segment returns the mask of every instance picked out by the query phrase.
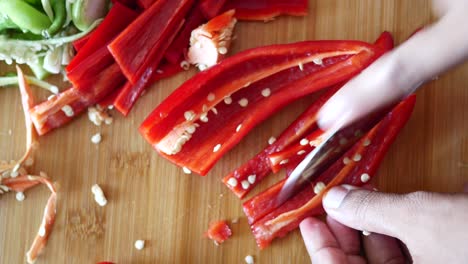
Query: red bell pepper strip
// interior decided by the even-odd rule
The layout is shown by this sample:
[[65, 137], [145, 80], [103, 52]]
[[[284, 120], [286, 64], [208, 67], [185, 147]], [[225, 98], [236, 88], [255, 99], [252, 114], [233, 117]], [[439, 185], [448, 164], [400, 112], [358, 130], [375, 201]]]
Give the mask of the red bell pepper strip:
[[225, 10], [236, 9], [236, 18], [243, 20], [266, 21], [271, 20], [277, 16], [282, 15], [303, 16], [307, 15], [308, 9], [308, 0], [228, 0], [223, 9]]
[[205, 70], [205, 69], [213, 66], [225, 57], [231, 45], [233, 32], [237, 21], [234, 17], [235, 12], [234, 10], [230, 10], [212, 19], [207, 23], [198, 27], [198, 28], [192, 31], [190, 41], [190, 47], [187, 54], [187, 60], [189, 63], [197, 65], [200, 70]]
[[[112, 41], [112, 40], [138, 17], [138, 13], [135, 11], [119, 3], [115, 3], [100, 25], [93, 32], [89, 34], [89, 41], [84, 45], [66, 68], [67, 72], [70, 72], [73, 68], [91, 57], [95, 56], [94, 53], [101, 49], [107, 49], [106, 45]], [[85, 38], [83, 38], [78, 41], [81, 41]]]
[[111, 1], [114, 6], [117, 2], [118, 3], [122, 4], [130, 8], [135, 10], [136, 9], [138, 8], [137, 1], [135, 0], [111, 0]]
[[[363, 42], [353, 41], [314, 41], [282, 45], [276, 45], [247, 50], [227, 59], [187, 81], [158, 106], [140, 127], [140, 132], [151, 145], [162, 155], [171, 161], [203, 175], [208, 171], [221, 156], [236, 144], [257, 124], [288, 103], [305, 95], [341, 82], [350, 78], [362, 70], [382, 52], [378, 47]], [[222, 100], [231, 96], [234, 103], [227, 105]], [[267, 86], [270, 90], [265, 98], [262, 92]], [[203, 125], [209, 119], [217, 119]], [[208, 116], [209, 111], [213, 111], [214, 115]], [[240, 124], [243, 129], [235, 130]], [[192, 136], [193, 132], [195, 140], [189, 140]]]
[[117, 64], [114, 63], [103, 71], [95, 76], [93, 84], [87, 89], [85, 91], [74, 88], [70, 88], [62, 92], [49, 100], [37, 105], [30, 110], [32, 120], [39, 135], [43, 135], [51, 130], [62, 126], [70, 121], [76, 116], [88, 107], [97, 103], [103, 99], [114, 90], [121, 85], [125, 80]]
[[147, 80], [157, 68], [165, 52], [176, 35], [184, 22], [184, 18], [193, 4], [194, 0], [159, 0], [144, 12], [113, 41], [107, 46], [129, 81], [134, 84], [143, 80]]
[[[341, 85], [337, 85], [336, 87], [331, 89], [331, 91], [322, 96], [313, 104], [292, 124], [285, 130], [275, 142], [256, 155], [256, 156], [223, 178], [225, 185], [229, 188], [241, 199], [264, 178], [270, 173], [271, 167], [268, 155], [282, 150], [294, 143], [300, 144], [300, 140], [316, 128], [316, 122], [315, 115], [320, 108], [328, 99]], [[385, 52], [393, 48], [393, 39], [390, 33], [384, 31], [374, 44]], [[252, 175], [255, 175], [255, 181], [249, 182], [248, 188], [243, 189], [242, 184], [229, 184], [229, 180], [232, 183], [241, 183], [248, 180], [249, 175], [252, 179]], [[288, 169], [294, 169], [299, 161], [292, 160], [286, 164]], [[301, 72], [291, 73], [291, 76], [295, 76]], [[313, 138], [307, 140], [314, 142]], [[312, 148], [308, 150], [304, 148], [305, 151], [310, 151]], [[303, 148], [297, 150], [296, 154]], [[284, 160], [282, 158], [278, 163]], [[229, 179], [234, 178], [233, 181]]]
[[123, 88], [125, 87], [126, 83], [124, 85], [117, 89], [116, 89], [109, 94], [100, 101], [99, 100], [98, 104], [101, 109], [105, 109], [115, 105], [114, 104], [114, 103], [117, 97]]
[[162, 62], [158, 69], [150, 76], [150, 80], [143, 79], [136, 83], [137, 84], [132, 84], [129, 82], [123, 87], [115, 99], [114, 104], [117, 110], [125, 116], [127, 116], [130, 111], [138, 99], [142, 94], [148, 87], [150, 85], [159, 80], [163, 79], [168, 78], [182, 71], [184, 69], [180, 66], [180, 62], [175, 64], [168, 63], [166, 62]]
[[210, 223], [209, 228], [205, 233], [204, 236], [214, 241], [215, 244], [217, 245], [222, 243], [229, 238], [232, 234], [232, 232], [228, 225], [226, 221], [222, 220], [224, 221], [217, 221]]
[[192, 31], [202, 24], [206, 22], [206, 20], [201, 11], [199, 5], [194, 5], [187, 18], [182, 28], [176, 37], [171, 45], [166, 52], [165, 57], [167, 61], [173, 64], [179, 64], [183, 58], [185, 53], [186, 53], [189, 46], [191, 34]]
[[256, 239], [258, 246], [262, 249], [268, 246], [274, 238], [281, 237], [298, 227], [299, 223], [306, 217], [319, 214], [323, 212], [321, 201], [324, 193], [334, 186], [341, 184], [351, 184], [360, 186], [368, 182], [375, 174], [382, 160], [392, 143], [411, 115], [415, 102], [415, 97], [413, 94], [399, 104], [380, 122], [338, 160], [323, 173], [316, 180], [290, 199], [278, 207], [275, 203], [280, 190], [285, 180], [277, 184], [263, 193], [244, 203], [244, 211], [248, 216], [252, 231]]
[[77, 52], [79, 52], [87, 42], [91, 36], [92, 32], [87, 35], [71, 43], [76, 51]]
[[211, 19], [221, 13], [223, 7], [227, 0], [201, 0], [200, 8], [206, 18], [207, 19]]
[[137, 0], [137, 2], [138, 6], [139, 6], [144, 9], [148, 9], [156, 2], [158, 2], [158, 0]]

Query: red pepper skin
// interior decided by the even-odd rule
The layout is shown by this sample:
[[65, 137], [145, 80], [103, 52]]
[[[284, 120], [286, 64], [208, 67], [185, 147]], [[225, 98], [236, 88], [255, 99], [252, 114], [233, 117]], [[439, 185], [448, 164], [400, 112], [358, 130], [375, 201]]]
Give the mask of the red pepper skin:
[[[85, 45], [81, 48], [77, 54], [66, 68], [67, 72], [70, 72], [75, 67], [90, 57], [94, 56], [93, 54], [100, 49], [106, 49], [107, 44], [110, 42], [132, 22], [138, 17], [138, 13], [119, 3], [115, 3], [110, 10], [102, 22], [93, 32], [89, 34], [89, 38]], [[83, 38], [78, 41], [84, 41]]]
[[[75, 88], [71, 88], [64, 91], [57, 95], [58, 96], [37, 105], [30, 110], [32, 120], [39, 135], [43, 135], [45, 134], [53, 129], [63, 126], [88, 107], [97, 103], [103, 99], [114, 90], [121, 85], [125, 80], [117, 64], [113, 64], [94, 77], [94, 84], [85, 91], [79, 90]], [[73, 116], [69, 117], [60, 109], [67, 105], [73, 108]]]
[[183, 24], [186, 15], [193, 4], [194, 0], [159, 0], [144, 12], [113, 41], [112, 41], [108, 47], [114, 58], [121, 68], [128, 81], [135, 85], [137, 82], [148, 81], [159, 65], [165, 52]]
[[174, 64], [163, 62], [159, 69], [151, 75], [151, 80], [149, 81], [143, 80], [134, 84], [127, 82], [126, 84], [120, 91], [116, 97], [113, 104], [119, 112], [125, 116], [127, 116], [142, 93], [148, 86], [159, 80], [163, 79], [168, 78], [182, 71], [183, 70], [179, 63]]
[[166, 52], [165, 56], [166, 60], [172, 64], [179, 64], [183, 58], [188, 48], [190, 41], [191, 32], [195, 29], [202, 24], [206, 23], [206, 20], [198, 4], [193, 7], [188, 16], [182, 28], [176, 37], [171, 45]]
[[138, 6], [139, 6], [144, 9], [149, 9], [153, 4], [154, 3], [159, 1], [157, 0], [137, 0], [137, 2]]
[[77, 52], [79, 52], [87, 42], [91, 36], [92, 34], [92, 32], [87, 35], [71, 43], [76, 51]]
[[201, 0], [200, 8], [206, 19], [211, 19], [216, 16], [220, 14], [224, 5], [227, 1], [228, 0]]
[[[324, 193], [332, 187], [341, 184], [350, 184], [359, 186], [365, 184], [361, 179], [361, 175], [365, 173], [371, 178], [374, 176], [384, 156], [395, 139], [410, 117], [415, 104], [416, 95], [412, 95], [399, 104], [380, 122], [359, 141], [312, 183], [293, 197], [278, 207], [275, 203], [280, 190], [285, 180], [278, 183], [266, 191], [244, 203], [244, 211], [248, 216], [252, 231], [257, 241], [258, 246], [262, 249], [269, 245], [274, 238], [281, 237], [285, 235], [292, 230], [296, 229], [301, 221], [306, 217], [319, 214], [323, 212], [321, 205], [321, 199]], [[313, 191], [314, 187], [317, 182], [327, 183], [327, 187], [317, 195]], [[350, 158], [350, 162], [346, 164], [342, 161], [346, 157]], [[358, 153], [361, 159], [357, 161], [352, 160]]]
[[[239, 53], [200, 73], [182, 85], [156, 108], [140, 127], [140, 132], [144, 137], [160, 154], [180, 166], [184, 166], [197, 173], [205, 175], [218, 159], [242, 139], [253, 127], [290, 102], [305, 95], [341, 82], [350, 78], [366, 67], [381, 52], [376, 47], [362, 42], [352, 41], [318, 41], [281, 45], [276, 45], [253, 49]], [[183, 115], [188, 111], [195, 111], [194, 120], [198, 119], [202, 112], [207, 112], [216, 106], [219, 112], [227, 106], [221, 102], [224, 98], [235, 93], [256, 101], [247, 107], [240, 107], [235, 103], [223, 114], [208, 116], [210, 120], [214, 118], [221, 120], [208, 122], [209, 128], [202, 131], [211, 134], [212, 138], [200, 132], [201, 138], [195, 133], [195, 140], [189, 140], [183, 147], [181, 152], [172, 155], [168, 153], [185, 129], [196, 121], [188, 122]], [[261, 96], [261, 90], [267, 87], [273, 92], [266, 98]], [[311, 62], [319, 56], [324, 56], [323, 65], [317, 65]], [[222, 144], [222, 148], [213, 154], [213, 147], [218, 144]], [[205, 100], [210, 93], [217, 95], [212, 101]], [[242, 122], [242, 129], [236, 133], [236, 126]], [[298, 63], [302, 65], [304, 72], [299, 71]], [[249, 88], [238, 91], [250, 83]], [[235, 113], [238, 123], [233, 121]], [[290, 73], [298, 73], [301, 78]], [[201, 125], [197, 130], [202, 130], [203, 124]], [[266, 83], [273, 86], [262, 86]]]
[[205, 233], [204, 236], [214, 241], [216, 242], [214, 243], [220, 244], [222, 243], [229, 238], [232, 234], [232, 232], [228, 225], [226, 221], [222, 220], [224, 221], [217, 221], [210, 223], [209, 228]]
[[228, 0], [226, 4], [223, 9], [225, 10], [236, 9], [236, 18], [243, 20], [266, 21], [271, 20], [277, 16], [282, 15], [303, 16], [307, 15], [308, 9], [308, 0]]

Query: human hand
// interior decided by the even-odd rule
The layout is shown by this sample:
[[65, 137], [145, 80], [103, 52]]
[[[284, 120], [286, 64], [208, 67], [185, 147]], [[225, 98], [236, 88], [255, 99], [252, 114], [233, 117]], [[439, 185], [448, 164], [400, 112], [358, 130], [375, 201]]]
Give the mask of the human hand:
[[416, 90], [422, 84], [468, 59], [468, 15], [468, 0], [434, 0], [434, 12], [441, 18], [437, 22], [424, 28], [409, 39], [377, 60], [360, 74], [346, 84], [323, 106], [318, 115], [318, 123], [321, 128], [327, 129], [337, 125], [344, 127], [364, 116], [379, 109], [397, 102]]
[[[409, 251], [410, 258], [416, 263], [468, 263], [468, 224], [468, 194], [442, 194], [422, 192], [417, 192], [403, 195], [389, 194], [366, 190], [350, 186], [339, 186], [330, 190], [323, 199], [323, 205], [327, 213], [327, 224], [313, 218], [309, 218], [303, 221], [300, 226], [305, 243], [313, 263], [346, 263], [355, 264], [368, 262], [373, 263], [406, 263], [410, 260], [400, 246], [398, 240], [404, 243]], [[372, 233], [368, 236], [363, 236], [363, 248], [366, 255], [360, 256], [361, 248], [359, 234], [357, 230], [365, 230]]]

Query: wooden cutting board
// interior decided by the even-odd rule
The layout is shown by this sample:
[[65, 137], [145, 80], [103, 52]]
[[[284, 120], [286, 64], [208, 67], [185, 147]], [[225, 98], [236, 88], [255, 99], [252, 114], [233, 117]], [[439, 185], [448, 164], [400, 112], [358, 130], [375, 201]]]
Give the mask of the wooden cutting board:
[[[284, 128], [310, 103], [310, 99], [304, 99], [271, 118], [254, 130], [247, 138], [220, 161], [208, 176], [184, 175], [180, 169], [158, 156], [138, 134], [137, 127], [152, 109], [196, 71], [190, 71], [158, 83], [143, 97], [127, 119], [116, 113], [114, 123], [110, 126], [97, 127], [91, 124], [84, 115], [65, 127], [40, 138], [40, 152], [31, 172], [45, 171], [60, 185], [57, 220], [47, 248], [36, 263], [94, 263], [105, 260], [121, 263], [243, 263], [246, 255], [253, 255], [257, 263], [307, 263], [309, 259], [299, 233], [293, 232], [283, 239], [277, 240], [268, 248], [262, 251], [258, 250], [242, 212], [241, 203], [219, 180], [226, 174], [262, 149], [270, 136], [276, 135]], [[413, 116], [396, 141], [381, 166], [376, 184], [381, 191], [408, 192], [418, 190], [449, 192], [460, 191], [463, 183], [468, 181], [468, 65], [464, 65], [428, 84], [418, 92], [418, 100]], [[303, 18], [283, 17], [267, 23], [238, 23], [233, 52], [262, 45], [318, 39], [351, 39], [373, 41], [383, 29], [393, 32], [398, 44], [417, 28], [435, 19], [431, 14], [430, 1], [422, 0], [402, 1], [366, 0], [311, 0], [309, 15]], [[25, 254], [38, 229], [44, 206], [49, 194], [45, 187], [37, 187], [27, 192], [25, 201], [19, 203], [11, 193], [0, 197], [0, 263], [25, 263]], [[15, 159], [21, 156], [24, 148], [24, 127], [18, 89], [8, 88], [0, 90], [0, 159]], [[223, 245], [217, 246], [201, 237], [211, 220], [239, 218], [239, 223], [231, 225], [234, 236]], [[90, 187], [97, 182], [102, 186], [110, 203], [102, 209], [94, 202]], [[256, 193], [277, 181], [281, 175], [276, 175], [256, 188]], [[147, 243], [145, 250], [137, 251], [133, 245], [136, 239], [145, 239]], [[96, 146], [89, 139], [97, 132], [103, 133], [103, 142]], [[0, 70], [7, 71], [6, 66], [1, 65]]]

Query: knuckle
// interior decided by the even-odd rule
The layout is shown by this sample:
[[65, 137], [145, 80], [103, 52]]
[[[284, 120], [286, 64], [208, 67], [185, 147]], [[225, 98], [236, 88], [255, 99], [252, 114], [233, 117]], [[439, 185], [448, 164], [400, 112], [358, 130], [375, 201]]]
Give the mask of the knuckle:
[[368, 219], [370, 212], [374, 206], [376, 199], [377, 201], [377, 196], [376, 192], [364, 191], [366, 192], [362, 191], [357, 192], [353, 191], [350, 197], [353, 199], [350, 199], [351, 207], [352, 212], [359, 222], [362, 222]]

